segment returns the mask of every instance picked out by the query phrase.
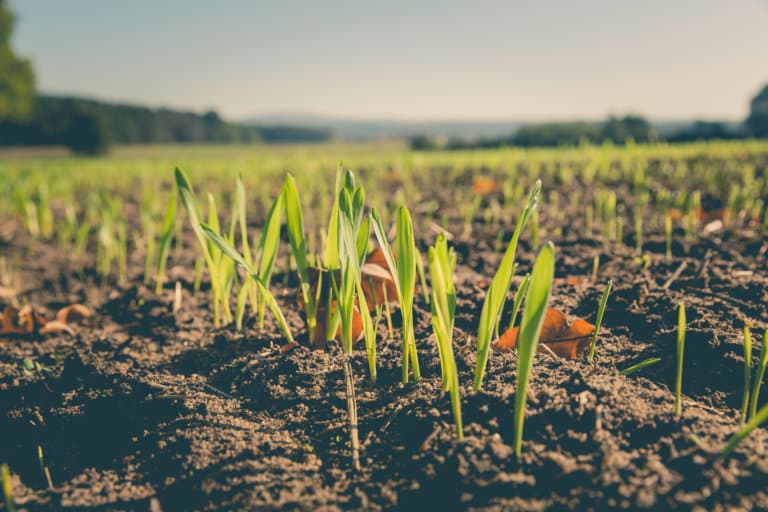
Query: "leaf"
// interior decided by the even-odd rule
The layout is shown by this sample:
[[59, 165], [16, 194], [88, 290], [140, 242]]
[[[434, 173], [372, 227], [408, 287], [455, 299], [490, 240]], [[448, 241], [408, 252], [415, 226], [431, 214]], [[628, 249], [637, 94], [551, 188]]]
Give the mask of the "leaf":
[[89, 308], [81, 304], [72, 304], [59, 310], [56, 315], [56, 320], [65, 324], [80, 323], [89, 319], [94, 315], [93, 311]]
[[494, 178], [487, 176], [480, 176], [475, 178], [472, 184], [472, 192], [477, 195], [488, 195], [497, 192], [500, 188], [499, 184]]
[[395, 281], [389, 269], [385, 255], [381, 247], [378, 247], [366, 257], [365, 262], [361, 268], [363, 292], [370, 311], [374, 311], [376, 306], [384, 304], [385, 302], [394, 303], [398, 301], [397, 289]]
[[[539, 352], [547, 352], [547, 348], [542, 348], [541, 343], [558, 356], [569, 359], [575, 359], [589, 348], [590, 339], [594, 331], [594, 326], [579, 318], [569, 320], [562, 312], [550, 307], [546, 312], [541, 330]], [[519, 327], [513, 327], [504, 332], [493, 346], [496, 351], [503, 352], [511, 351], [516, 347], [519, 336]]]

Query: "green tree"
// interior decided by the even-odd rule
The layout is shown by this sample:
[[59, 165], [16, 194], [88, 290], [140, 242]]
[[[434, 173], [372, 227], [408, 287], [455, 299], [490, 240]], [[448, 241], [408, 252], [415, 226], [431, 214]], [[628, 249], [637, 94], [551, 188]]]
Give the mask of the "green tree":
[[15, 55], [10, 46], [11, 35], [14, 27], [14, 17], [9, 8], [6, 0], [0, 0], [0, 119], [15, 120], [22, 120], [27, 118], [32, 114], [35, 94], [34, 89], [35, 83], [34, 76], [30, 62]]
[[768, 137], [768, 85], [765, 85], [759, 93], [751, 100], [749, 117], [745, 121], [751, 135], [757, 137]]

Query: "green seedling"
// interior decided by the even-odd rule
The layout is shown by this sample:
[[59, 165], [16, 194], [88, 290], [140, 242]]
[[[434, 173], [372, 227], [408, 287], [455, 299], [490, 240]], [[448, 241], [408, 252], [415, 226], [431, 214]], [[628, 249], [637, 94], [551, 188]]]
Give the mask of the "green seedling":
[[436, 338], [441, 365], [443, 390], [450, 393], [454, 422], [459, 440], [463, 440], [463, 429], [458, 372], [453, 350], [453, 332], [455, 316], [456, 295], [453, 280], [456, 261], [456, 253], [452, 250], [448, 250], [447, 242], [444, 235], [440, 233], [434, 247], [429, 247], [428, 262], [430, 275], [431, 293], [432, 327]]
[[742, 426], [740, 430], [730, 438], [721, 451], [721, 457], [724, 458], [730, 455], [737, 446], [753, 431], [766, 421], [768, 420], [768, 403], [753, 415], [749, 422]]
[[500, 265], [489, 287], [482, 307], [477, 339], [478, 347], [473, 388], [476, 393], [481, 388], [490, 350], [491, 339], [495, 331], [508, 292], [510, 288], [516, 267], [515, 258], [519, 237], [532, 211], [536, 208], [539, 194], [541, 189], [541, 183], [539, 179], [532, 188], [525, 206], [522, 211], [514, 232]]
[[662, 358], [656, 357], [652, 357], [619, 371], [619, 373], [626, 376], [636, 372], [647, 367], [654, 365], [660, 362]]
[[244, 259], [230, 243], [209, 226], [201, 224], [200, 228], [204, 235], [229, 258], [236, 264], [242, 267], [256, 284], [262, 297], [266, 302], [271, 311], [278, 323], [289, 344], [295, 343], [293, 336], [275, 298], [266, 286], [262, 281], [257, 271], [249, 264]]
[[288, 235], [292, 258], [296, 265], [305, 312], [309, 339], [314, 341], [317, 324], [317, 317], [318, 303], [312, 291], [309, 274], [310, 265], [307, 256], [307, 249], [300, 200], [294, 177], [288, 174], [283, 188]]
[[15, 506], [10, 471], [7, 464], [2, 464], [0, 467], [0, 478], [5, 501], [5, 508], [7, 512], [15, 512]]
[[752, 340], [750, 331], [748, 326], [745, 326], [743, 331], [744, 341], [744, 381], [743, 398], [740, 413], [740, 424], [745, 424], [749, 410], [751, 374], [752, 356]]
[[538, 346], [539, 338], [550, 296], [554, 275], [554, 268], [555, 254], [553, 245], [550, 241], [542, 248], [533, 267], [531, 280], [526, 297], [526, 307], [523, 312], [521, 321], [518, 348], [519, 361], [516, 378], [514, 421], [515, 453], [519, 458], [521, 451], [525, 411], [527, 401], [528, 387], [535, 354]]
[[613, 281], [609, 280], [605, 288], [598, 308], [594, 332], [590, 345], [588, 358], [589, 362], [592, 362], [594, 358], [596, 345], [606, 306], [609, 295], [613, 285]]
[[668, 260], [672, 258], [672, 217], [668, 214], [665, 218], [665, 229], [666, 251], [666, 259]]
[[[221, 311], [229, 312], [229, 301], [225, 293], [225, 284], [227, 279], [226, 270], [221, 264], [220, 251], [212, 244], [204, 231], [195, 195], [187, 177], [179, 167], [175, 169], [175, 179], [180, 198], [190, 223], [197, 238], [209, 273], [213, 298], [212, 305], [214, 320], [214, 325], [218, 326], [222, 324]], [[210, 206], [209, 211], [209, 228], [219, 237], [218, 217], [215, 212], [215, 204], [209, 195]], [[232, 318], [227, 318], [225, 313], [225, 321], [229, 322]]]
[[510, 318], [508, 329], [513, 328], [517, 319], [518, 314], [529, 285], [530, 284], [531, 274], [527, 273], [524, 277], [516, 293]]
[[374, 208], [371, 212], [370, 217], [373, 230], [387, 262], [390, 273], [394, 276], [395, 286], [398, 296], [402, 320], [402, 383], [407, 383], [409, 379], [409, 361], [413, 368], [414, 380], [419, 381], [421, 377], [415, 342], [415, 336], [413, 322], [413, 308], [417, 270], [416, 266], [417, 254], [411, 217], [407, 207], [401, 206], [397, 210], [395, 250], [394, 254], [387, 239], [378, 211]]
[[681, 395], [682, 393], [682, 382], [683, 366], [684, 350], [686, 330], [686, 320], [685, 305], [681, 302], [678, 308], [678, 323], [677, 346], [677, 363], [675, 391], [675, 401], [674, 405], [675, 415], [679, 417], [682, 411]]
[[750, 404], [750, 418], [754, 418], [756, 414], [761, 386], [766, 372], [766, 368], [768, 365], [768, 331], [765, 331], [760, 353], [760, 357], [751, 395]]
[[177, 187], [174, 186], [166, 209], [161, 233], [158, 245], [158, 249], [157, 260], [155, 268], [155, 280], [156, 282], [155, 293], [159, 295], [166, 280], [166, 270], [168, 257], [173, 237], [176, 221], [177, 201]]

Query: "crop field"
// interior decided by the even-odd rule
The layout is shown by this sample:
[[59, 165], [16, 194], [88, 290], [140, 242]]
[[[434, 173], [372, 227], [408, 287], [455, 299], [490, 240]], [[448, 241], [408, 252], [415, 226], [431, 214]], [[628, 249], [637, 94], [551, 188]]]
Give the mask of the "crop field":
[[111, 157], [86, 158], [30, 153], [0, 154], [0, 474], [6, 510], [232, 510], [595, 509], [712, 510], [768, 508], [768, 390], [761, 390], [768, 357], [768, 142], [741, 141], [679, 145], [584, 146], [576, 148], [414, 152], [397, 145], [343, 145], [119, 148]]

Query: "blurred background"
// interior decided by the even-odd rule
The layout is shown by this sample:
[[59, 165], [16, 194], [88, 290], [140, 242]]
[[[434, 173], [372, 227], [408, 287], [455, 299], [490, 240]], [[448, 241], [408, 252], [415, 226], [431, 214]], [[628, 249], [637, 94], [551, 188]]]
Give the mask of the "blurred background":
[[706, 140], [768, 137], [768, 0], [696, 0], [628, 2], [593, 0], [574, 2], [538, 1], [416, 2], [302, 1], [258, 2], [235, 0], [219, 3], [185, 0], [102, 2], [87, 0], [0, 0], [0, 146], [66, 147], [81, 154], [102, 154], [115, 145], [177, 144], [264, 144], [337, 141], [406, 141], [413, 149], [574, 145], [584, 143]]

